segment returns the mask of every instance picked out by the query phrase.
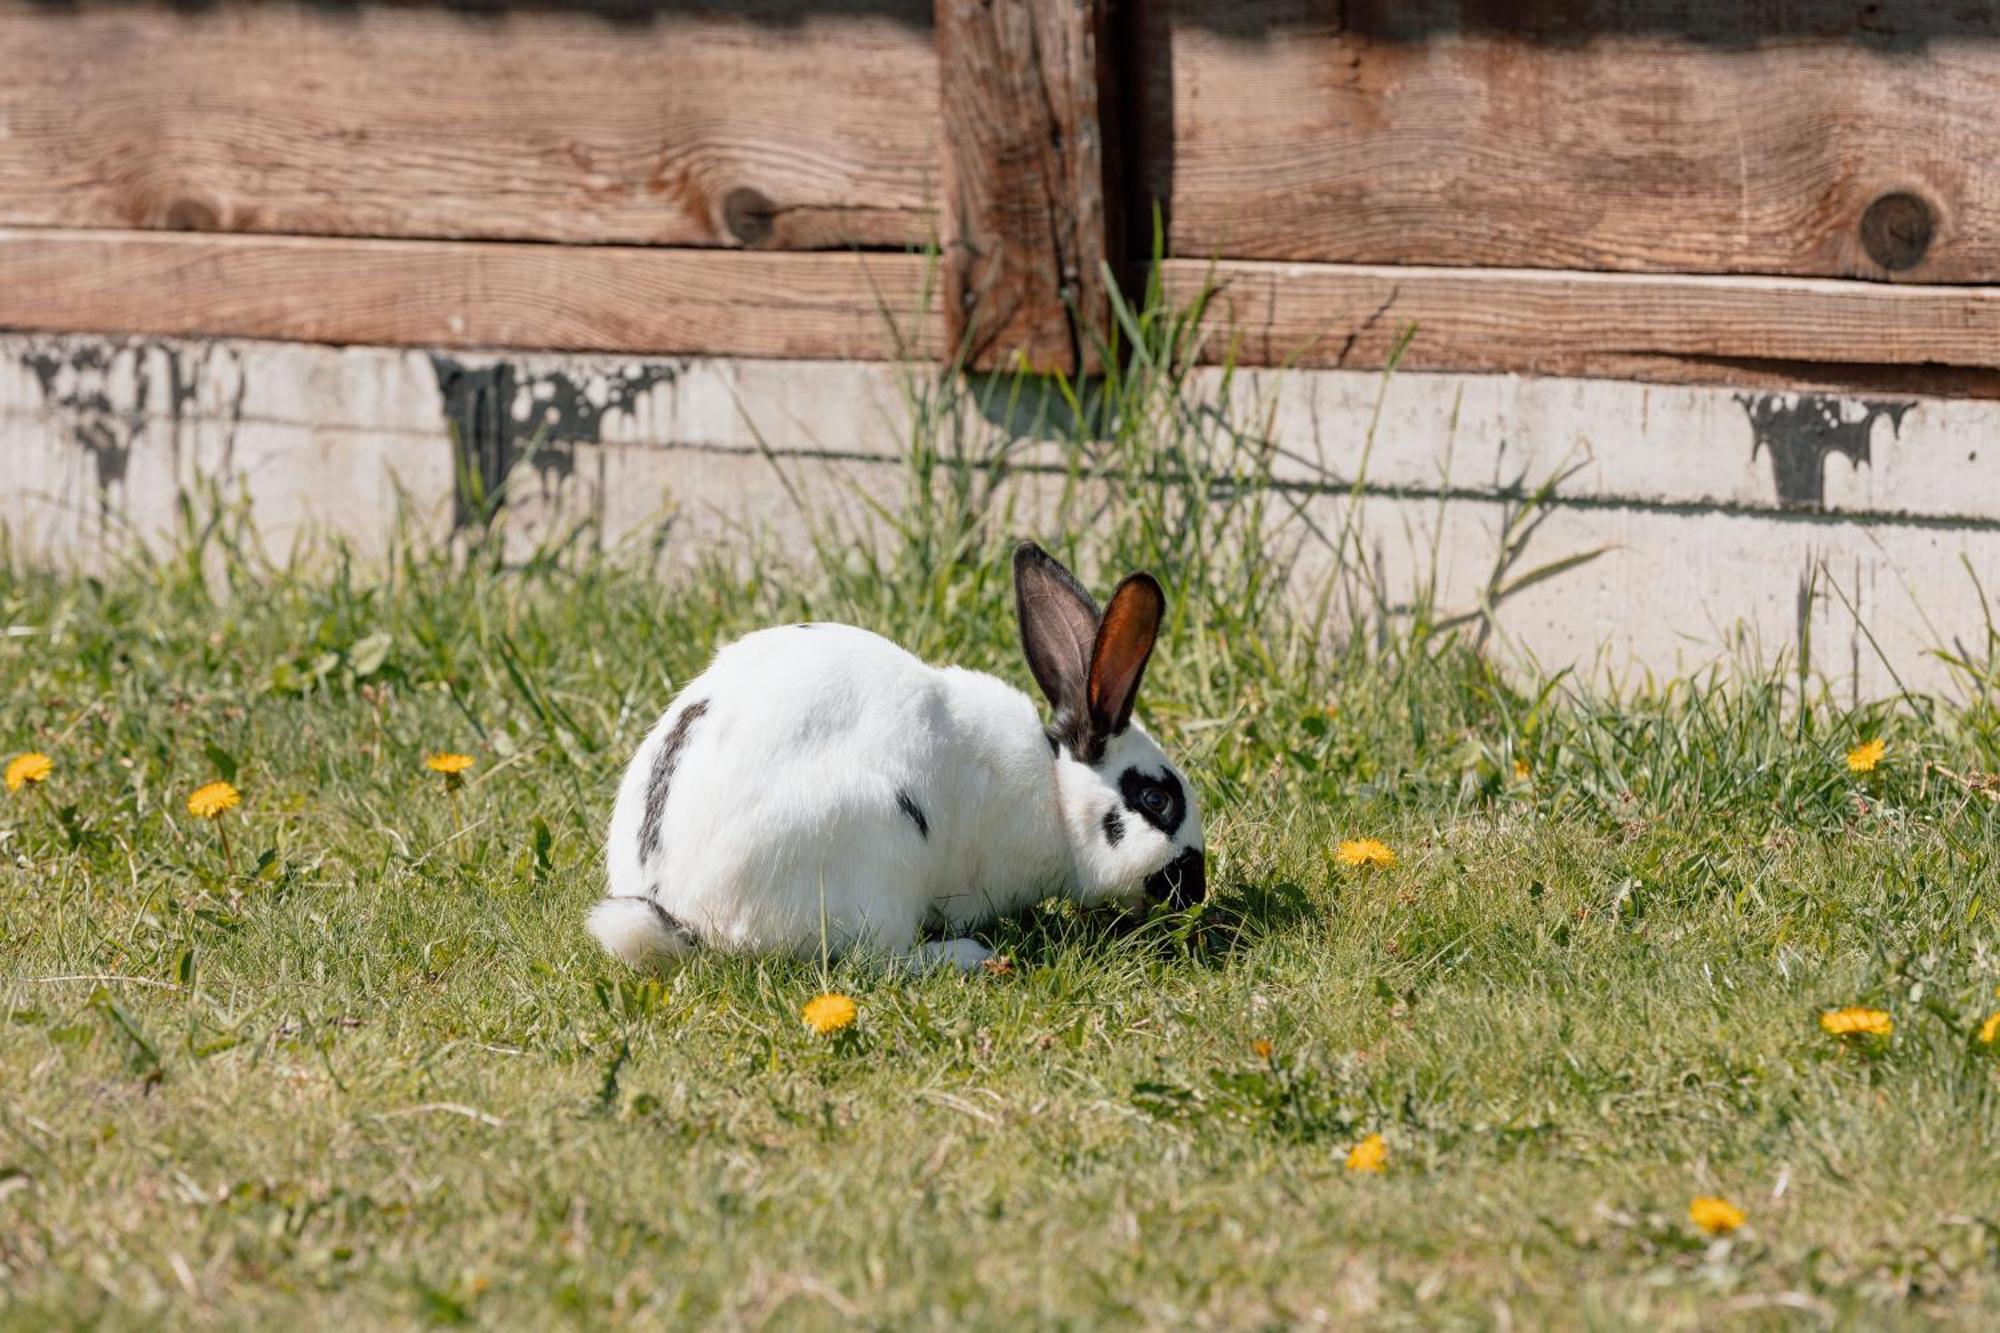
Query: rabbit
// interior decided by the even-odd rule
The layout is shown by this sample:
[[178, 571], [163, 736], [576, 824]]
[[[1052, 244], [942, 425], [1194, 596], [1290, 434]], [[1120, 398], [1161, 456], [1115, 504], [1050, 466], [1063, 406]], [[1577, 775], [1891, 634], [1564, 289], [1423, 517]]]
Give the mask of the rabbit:
[[1072, 574], [1037, 545], [1021, 543], [1012, 560], [1021, 640], [1029, 667], [1054, 712], [1046, 729], [1029, 695], [986, 673], [929, 665], [876, 633], [831, 622], [758, 630], [719, 650], [706, 670], [681, 691], [630, 760], [617, 795], [606, 842], [608, 894], [589, 911], [587, 928], [610, 955], [638, 968], [660, 967], [697, 949], [817, 956], [865, 945], [921, 965], [976, 970], [993, 955], [968, 932], [1056, 894], [1091, 903], [1194, 905], [1207, 891], [1202, 820], [1191, 785], [1131, 714], [1166, 606], [1154, 577], [1136, 572], [1119, 583], [1103, 615]]

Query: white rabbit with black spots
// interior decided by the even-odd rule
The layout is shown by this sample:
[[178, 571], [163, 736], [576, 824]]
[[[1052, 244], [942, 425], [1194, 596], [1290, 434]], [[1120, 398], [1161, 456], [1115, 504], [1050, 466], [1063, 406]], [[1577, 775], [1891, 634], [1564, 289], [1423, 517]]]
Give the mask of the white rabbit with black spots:
[[1166, 606], [1159, 583], [1143, 572], [1122, 580], [1102, 613], [1065, 568], [1034, 544], [1022, 544], [1013, 559], [1022, 648], [1054, 715], [1046, 727], [1029, 696], [989, 674], [928, 665], [877, 634], [840, 624], [803, 624], [759, 631], [728, 645], [680, 693], [635, 753], [618, 791], [607, 842], [608, 894], [589, 913], [588, 928], [608, 952], [636, 967], [655, 967], [697, 949], [813, 955], [862, 945], [971, 971], [991, 955], [968, 932], [1056, 894], [1082, 901], [1191, 905], [1205, 895], [1204, 834], [1191, 786], [1131, 714]]

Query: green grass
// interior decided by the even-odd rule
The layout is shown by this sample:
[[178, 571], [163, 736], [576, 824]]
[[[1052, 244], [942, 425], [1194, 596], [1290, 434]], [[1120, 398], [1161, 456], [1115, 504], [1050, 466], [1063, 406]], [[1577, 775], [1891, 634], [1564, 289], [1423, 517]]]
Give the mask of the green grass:
[[[1990, 677], [1950, 704], [1918, 698], [1850, 712], [1777, 670], [1742, 669], [1613, 699], [1565, 681], [1509, 682], [1423, 605], [1387, 621], [1358, 577], [1303, 604], [1282, 597], [1288, 564], [1249, 534], [1289, 530], [1258, 432], [1177, 406], [1185, 328], [1128, 310], [1133, 370], [1070, 404], [1069, 556], [1094, 574], [1147, 563], [1167, 577], [1175, 613], [1141, 708], [1188, 761], [1209, 814], [1213, 900], [1196, 914], [1134, 924], [1046, 907], [990, 932], [1015, 970], [968, 979], [713, 957], [651, 982], [609, 966], [581, 933], [619, 765], [673, 692], [727, 636], [779, 618], [843, 618], [1029, 686], [1014, 645], [1005, 564], [1007, 458], [966, 442], [960, 396], [916, 385], [910, 498], [873, 545], [829, 531], [811, 568], [653, 578], [630, 559], [406, 550], [371, 568], [329, 550], [293, 567], [262, 562], [225, 512], [167, 557], [87, 580], [1, 569], [0, 748], [51, 753], [56, 773], [0, 808], [0, 1320], [9, 1325], [354, 1324], [1169, 1327], [1990, 1325], [2000, 1308], [2000, 1063], [1973, 1038], [2000, 986], [2000, 805], [1952, 777], [2000, 770]], [[1843, 1047], [1816, 1027], [1824, 1007], [1886, 1007], [1897, 1030], [1877, 1047]], [[234, 874], [185, 795], [220, 773], [246, 793], [229, 817]], [[799, 1005], [827, 986], [857, 998], [858, 1027], [832, 1042], [804, 1030]], [[1686, 1205], [1705, 1192], [1736, 1201], [1749, 1225], [1721, 1243], [1695, 1233]], [[1341, 838], [1384, 838], [1400, 863], [1364, 873], [1334, 862]], [[456, 801], [420, 759], [439, 747], [479, 756]], [[1349, 1147], [1374, 1131], [1391, 1145], [1386, 1175], [1346, 1172]], [[1850, 776], [1844, 750], [1879, 734], [1889, 757], [1873, 775]]]

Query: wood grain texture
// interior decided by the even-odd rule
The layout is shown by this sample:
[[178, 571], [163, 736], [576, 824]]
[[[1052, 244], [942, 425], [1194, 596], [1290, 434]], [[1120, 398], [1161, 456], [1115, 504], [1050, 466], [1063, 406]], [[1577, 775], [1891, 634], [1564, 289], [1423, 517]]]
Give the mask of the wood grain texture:
[[[1169, 301], [1187, 303], [1212, 290], [1206, 356], [1219, 360], [1231, 347], [1245, 365], [1383, 366], [1404, 330], [1415, 329], [1403, 364], [1412, 368], [1732, 381], [1725, 362], [1879, 366], [2000, 368], [2000, 288], [1885, 284], [1833, 279], [1676, 275], [1628, 275], [1532, 270], [1471, 270], [1435, 267], [1301, 265], [1243, 261], [1168, 260], [1162, 278]], [[1714, 373], [1659, 376], [1661, 365], [1681, 361]]]
[[[799, 254], [517, 244], [0, 229], [0, 329], [242, 337], [312, 342], [873, 360], [943, 356], [949, 343], [928, 260], [895, 254]], [[1168, 260], [1161, 276], [1169, 301], [1190, 302], [1212, 286], [1206, 355], [1252, 365], [1380, 367], [1405, 328], [1416, 327], [1404, 364], [1412, 368], [1539, 373], [1728, 384], [1794, 379], [1810, 366], [1818, 382], [1855, 384], [1991, 396], [2000, 357], [2000, 288], [1883, 285], [1839, 280], [1636, 275]]]
[[1096, 350], [1108, 328], [1109, 306], [1102, 266], [1112, 255], [1106, 205], [1106, 151], [1100, 91], [1108, 66], [1102, 0], [937, 0], [936, 19], [942, 93], [945, 297], [954, 337], [974, 369], [1005, 369], [1022, 363], [1035, 370], [1074, 373], [1096, 367]]
[[880, 360], [939, 355], [944, 344], [926, 258], [892, 254], [801, 254], [519, 244], [0, 229], [0, 328], [65, 332], [235, 336], [312, 342]]
[[1994, 281], [2000, 263], [2000, 7], [1899, 0], [1863, 5], [1837, 0], [1484, 0], [1243, 0], [1226, 8], [1208, 0], [1155, 0], [1140, 7], [1138, 73], [1143, 187], [1170, 215], [1170, 253], [1185, 256], [1450, 265], [1837, 276], [1945, 283]]
[[809, 0], [738, 0], [713, 6], [637, 5], [616, 13], [577, 4], [504, 6], [233, 0], [186, 6], [0, 0], [0, 224], [365, 236], [506, 239], [799, 249], [929, 244], [936, 228], [938, 89], [928, 6], [920, 0], [815, 7]]

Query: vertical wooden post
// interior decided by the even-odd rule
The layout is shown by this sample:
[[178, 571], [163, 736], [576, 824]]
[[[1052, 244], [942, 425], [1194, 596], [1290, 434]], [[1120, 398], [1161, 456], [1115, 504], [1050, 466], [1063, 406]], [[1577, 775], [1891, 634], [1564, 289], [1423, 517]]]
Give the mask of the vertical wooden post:
[[1107, 138], [1104, 117], [1112, 105], [1105, 10], [1110, 0], [935, 0], [943, 106], [944, 292], [951, 335], [972, 369], [1028, 368], [1039, 372], [1094, 373], [1110, 316], [1103, 264], [1113, 258], [1114, 219], [1107, 216]]

